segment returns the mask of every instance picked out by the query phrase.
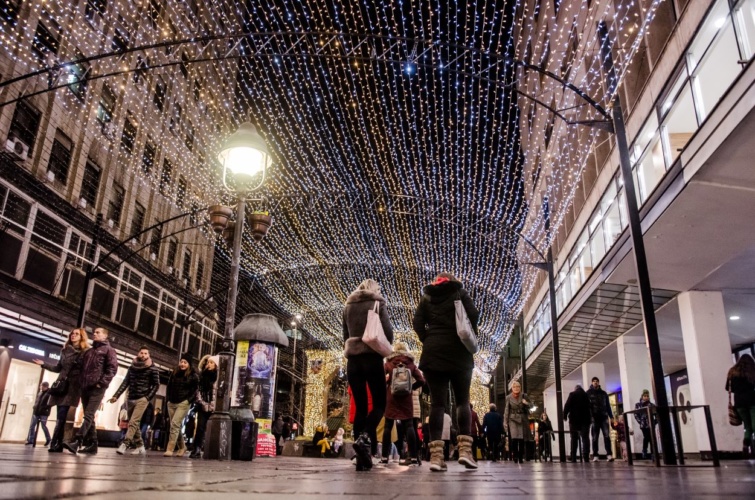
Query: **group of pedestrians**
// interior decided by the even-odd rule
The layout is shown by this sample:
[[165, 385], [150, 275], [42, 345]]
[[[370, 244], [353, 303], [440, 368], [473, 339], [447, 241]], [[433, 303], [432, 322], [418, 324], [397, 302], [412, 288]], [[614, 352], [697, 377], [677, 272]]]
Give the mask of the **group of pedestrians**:
[[[404, 345], [397, 345], [394, 354], [384, 364], [383, 357], [362, 340], [367, 323], [367, 315], [376, 305], [383, 331], [389, 343], [393, 343], [393, 331], [380, 285], [372, 279], [364, 280], [347, 299], [343, 315], [345, 350], [347, 360], [347, 376], [356, 407], [354, 426], [356, 461], [356, 470], [370, 470], [372, 466], [373, 444], [377, 442], [376, 429], [386, 410], [387, 395], [395, 368], [400, 364], [412, 373], [412, 390], [426, 384], [431, 396], [431, 410], [428, 423], [430, 458], [430, 471], [442, 472], [448, 469], [444, 456], [443, 430], [449, 386], [453, 389], [456, 411], [458, 462], [468, 468], [478, 468], [472, 453], [472, 418], [469, 398], [473, 366], [472, 353], [468, 351], [457, 334], [455, 301], [460, 300], [472, 326], [476, 333], [479, 312], [460, 282], [450, 273], [439, 273], [433, 282], [426, 286], [413, 319], [413, 327], [423, 345], [419, 365], [415, 366]], [[408, 459], [401, 462], [410, 466], [417, 457], [411, 443], [416, 437], [417, 426], [414, 420], [414, 396], [410, 393], [398, 398], [392, 393], [389, 418], [404, 422], [403, 428], [410, 447]], [[372, 401], [372, 409], [368, 410], [368, 387]]]

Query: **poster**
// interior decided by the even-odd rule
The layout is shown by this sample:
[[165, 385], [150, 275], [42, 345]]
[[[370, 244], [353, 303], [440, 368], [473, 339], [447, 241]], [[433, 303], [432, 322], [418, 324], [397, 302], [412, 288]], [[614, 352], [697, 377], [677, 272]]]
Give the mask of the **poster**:
[[271, 344], [245, 340], [240, 340], [237, 344], [236, 363], [232, 397], [232, 406], [243, 406], [250, 407], [259, 425], [256, 456], [275, 455], [275, 440], [271, 433], [271, 427], [274, 409], [275, 381], [277, 353], [277, 348]]
[[[691, 405], [690, 396], [690, 386], [686, 369], [669, 375], [669, 379], [672, 398], [672, 406], [684, 407]], [[694, 423], [694, 419], [702, 417], [702, 415], [694, 415], [692, 410], [682, 411], [680, 410], [678, 415], [683, 444], [685, 452], [695, 452], [699, 451]]]

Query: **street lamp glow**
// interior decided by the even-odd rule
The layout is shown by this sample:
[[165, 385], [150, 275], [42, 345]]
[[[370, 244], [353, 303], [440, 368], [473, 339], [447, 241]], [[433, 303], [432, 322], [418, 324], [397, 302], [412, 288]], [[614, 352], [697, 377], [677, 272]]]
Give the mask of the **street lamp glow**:
[[[229, 174], [246, 190], [256, 190], [263, 184], [266, 170], [269, 159], [269, 154], [264, 140], [259, 134], [253, 124], [245, 122], [226, 140], [218, 154], [218, 160], [223, 166], [223, 181], [226, 188], [233, 191], [226, 181]], [[257, 183], [252, 182], [259, 176]]]

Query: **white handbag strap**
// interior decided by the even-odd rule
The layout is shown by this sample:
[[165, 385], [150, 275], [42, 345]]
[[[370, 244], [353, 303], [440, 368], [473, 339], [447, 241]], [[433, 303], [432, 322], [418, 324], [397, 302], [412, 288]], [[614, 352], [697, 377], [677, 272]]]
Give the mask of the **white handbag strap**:
[[378, 313], [379, 311], [379, 301], [376, 300], [372, 310], [374, 311], [372, 312]]

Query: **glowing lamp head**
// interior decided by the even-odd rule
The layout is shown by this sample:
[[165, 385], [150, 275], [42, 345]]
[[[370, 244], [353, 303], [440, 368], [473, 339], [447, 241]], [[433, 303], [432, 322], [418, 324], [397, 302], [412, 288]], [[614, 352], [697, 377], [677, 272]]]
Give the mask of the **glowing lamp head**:
[[229, 175], [233, 177], [236, 184], [243, 185], [245, 189], [250, 189], [249, 184], [253, 183], [256, 176], [261, 178], [253, 189], [260, 187], [263, 181], [268, 161], [269, 155], [264, 139], [260, 136], [253, 124], [247, 122], [240, 125], [237, 131], [232, 134], [224, 143], [218, 155], [218, 159], [223, 166], [224, 170], [223, 174], [224, 182]]

